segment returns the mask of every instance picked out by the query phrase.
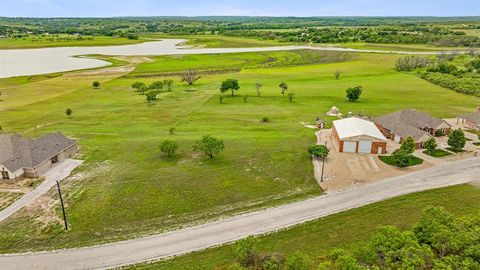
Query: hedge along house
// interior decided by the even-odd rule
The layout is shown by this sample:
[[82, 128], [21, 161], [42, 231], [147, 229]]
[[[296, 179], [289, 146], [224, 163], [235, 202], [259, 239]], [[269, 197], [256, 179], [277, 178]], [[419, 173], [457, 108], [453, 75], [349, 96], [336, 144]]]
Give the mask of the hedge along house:
[[0, 135], [0, 179], [9, 180], [7, 179], [35, 178], [43, 175], [53, 167], [76, 154], [80, 148], [75, 140], [68, 138], [61, 133], [51, 133], [35, 139], [25, 138], [18, 134], [10, 135]]
[[401, 144], [406, 138], [410, 137], [414, 138], [417, 143], [417, 149], [422, 148], [424, 143], [429, 139], [439, 133], [446, 136], [451, 130], [452, 126], [444, 120], [434, 117], [422, 112], [417, 111], [413, 109], [408, 109], [395, 112], [374, 118], [373, 120], [385, 137]]
[[352, 153], [381, 154], [385, 154], [387, 150], [387, 140], [377, 127], [373, 122], [355, 117], [351, 117], [340, 120], [334, 121], [332, 131], [332, 138], [339, 152]]

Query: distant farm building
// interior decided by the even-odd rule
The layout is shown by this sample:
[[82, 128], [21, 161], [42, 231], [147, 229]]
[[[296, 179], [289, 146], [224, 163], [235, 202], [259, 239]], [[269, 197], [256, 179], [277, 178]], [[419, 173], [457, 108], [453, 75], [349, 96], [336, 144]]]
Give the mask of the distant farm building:
[[352, 153], [381, 154], [387, 153], [387, 140], [377, 127], [373, 122], [355, 117], [338, 120], [333, 122], [332, 134], [332, 138], [339, 152]]
[[76, 154], [79, 149], [76, 141], [65, 136], [61, 133], [51, 133], [35, 139], [25, 138], [18, 134], [8, 135], [0, 135], [0, 179], [9, 180], [7, 179], [31, 178], [35, 178], [43, 175], [53, 167]]

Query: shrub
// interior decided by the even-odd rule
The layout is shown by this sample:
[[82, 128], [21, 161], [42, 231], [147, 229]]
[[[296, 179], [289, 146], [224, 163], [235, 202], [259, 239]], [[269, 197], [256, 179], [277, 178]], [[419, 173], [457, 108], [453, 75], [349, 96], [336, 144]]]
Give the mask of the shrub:
[[418, 68], [422, 68], [428, 66], [429, 62], [428, 58], [415, 56], [405, 56], [407, 57], [402, 57], [397, 60], [395, 65], [395, 69], [398, 71], [412, 71]]
[[313, 263], [311, 259], [305, 254], [300, 252], [296, 252], [286, 259], [286, 268], [289, 270], [308, 270], [312, 269], [313, 265]]
[[263, 117], [262, 120], [262, 122], [266, 123], [270, 122], [270, 121], [269, 117]]
[[93, 87], [95, 88], [99, 88], [100, 86], [100, 82], [96, 81], [95, 80], [92, 84]]
[[436, 130], [435, 133], [435, 137], [441, 137], [445, 136], [445, 132], [442, 130]]
[[178, 144], [174, 141], [168, 140], [164, 140], [159, 147], [161, 151], [161, 152], [166, 153], [168, 157], [169, 157], [173, 156], [178, 149]]
[[357, 87], [353, 87], [347, 88], [346, 93], [346, 97], [347, 97], [349, 101], [353, 102], [357, 101], [360, 97], [363, 91], [361, 86], [355, 86]]
[[408, 167], [410, 154], [404, 150], [400, 149], [396, 149], [392, 154], [392, 156], [394, 160], [395, 165], [402, 168], [404, 167]]

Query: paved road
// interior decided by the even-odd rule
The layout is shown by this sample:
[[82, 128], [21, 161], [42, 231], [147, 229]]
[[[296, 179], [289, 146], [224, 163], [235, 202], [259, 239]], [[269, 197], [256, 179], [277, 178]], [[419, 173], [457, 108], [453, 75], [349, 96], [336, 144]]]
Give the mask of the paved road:
[[[56, 181], [60, 181], [69, 176], [71, 172], [83, 162], [79, 160], [68, 159], [63, 162], [50, 170], [45, 176], [45, 180], [35, 189], [28, 193], [0, 212], [0, 223], [15, 213], [28, 204], [32, 202], [44, 194], [56, 185]], [[1, 265], [0, 263], [0, 268], [2, 268]]]
[[403, 176], [389, 179], [378, 183], [349, 190], [338, 192], [292, 204], [237, 216], [211, 223], [144, 238], [98, 246], [52, 252], [4, 255], [0, 257], [0, 265], [2, 270], [11, 269], [90, 269], [107, 268], [165, 258], [203, 249], [217, 245], [234, 241], [248, 236], [266, 233], [343, 211], [405, 194], [453, 185], [461, 184], [480, 179], [480, 158], [472, 158], [454, 162]]

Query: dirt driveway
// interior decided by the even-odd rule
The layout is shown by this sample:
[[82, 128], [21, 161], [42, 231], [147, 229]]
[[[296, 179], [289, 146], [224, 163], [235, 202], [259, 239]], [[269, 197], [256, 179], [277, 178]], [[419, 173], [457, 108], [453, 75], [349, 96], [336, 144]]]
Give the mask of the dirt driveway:
[[321, 175], [321, 161], [314, 161], [315, 176], [321, 187], [328, 193], [335, 191], [348, 189], [354, 187], [376, 182], [386, 178], [394, 177], [424, 169], [434, 165], [426, 161], [424, 164], [407, 168], [399, 168], [387, 165], [378, 159], [378, 155], [346, 153], [340, 153], [331, 139], [331, 130], [321, 130], [316, 133], [318, 144], [326, 144], [330, 151], [329, 157], [326, 159], [324, 175], [324, 181], [320, 183]]

